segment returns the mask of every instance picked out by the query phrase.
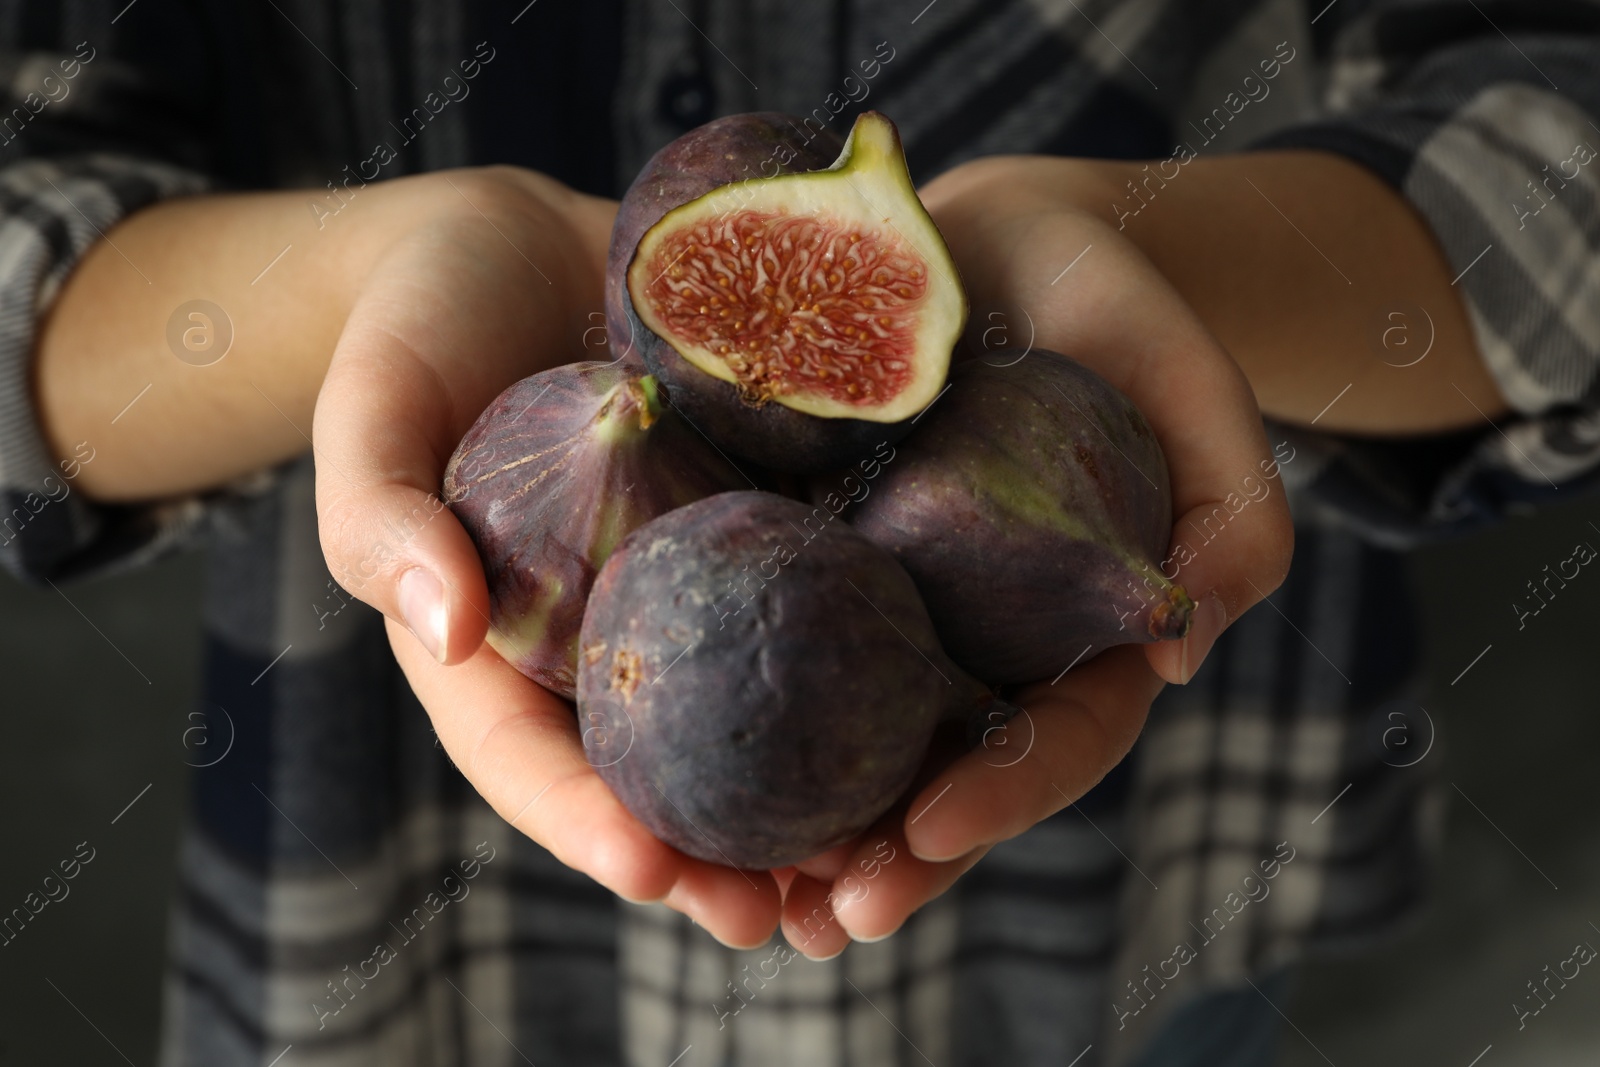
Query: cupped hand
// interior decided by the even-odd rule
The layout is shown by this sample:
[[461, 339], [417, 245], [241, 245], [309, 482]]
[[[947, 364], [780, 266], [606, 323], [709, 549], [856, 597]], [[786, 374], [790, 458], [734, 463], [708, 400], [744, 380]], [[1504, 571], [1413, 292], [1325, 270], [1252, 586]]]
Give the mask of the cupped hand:
[[330, 570], [346, 589], [384, 614], [395, 655], [453, 762], [499, 814], [564, 862], [631, 901], [664, 901], [728, 944], [762, 944], [777, 925], [781, 894], [773, 876], [707, 864], [660, 843], [618, 802], [586, 758], [572, 707], [521, 675], [484, 643], [490, 609], [484, 572], [471, 539], [437, 495], [444, 468], [462, 435], [499, 391], [528, 374], [574, 359], [604, 357], [584, 346], [600, 316], [604, 256], [615, 203], [582, 196], [536, 174], [509, 168], [434, 173], [373, 188], [364, 222], [382, 243], [358, 292], [317, 399], [313, 433], [320, 537]]
[[[1163, 684], [1188, 682], [1224, 628], [1279, 585], [1288, 572], [1294, 534], [1283, 492], [1243, 501], [1248, 490], [1277, 475], [1252, 390], [1243, 373], [1145, 254], [1112, 225], [1105, 209], [1117, 194], [1096, 163], [1042, 157], [1000, 157], [958, 166], [920, 191], [950, 247], [971, 299], [978, 333], [1002, 329], [1011, 347], [982, 356], [996, 362], [1025, 358], [1029, 348], [1059, 351], [1090, 367], [1133, 400], [1155, 431], [1169, 465], [1175, 522], [1169, 564], [1197, 604], [1189, 635], [1180, 641], [1113, 648], [1051, 682], [1024, 687], [1013, 700], [1026, 711], [972, 752], [933, 752], [919, 789], [854, 844], [802, 865], [786, 894], [783, 928], [791, 944], [813, 958], [830, 957], [851, 940], [875, 940], [895, 931], [913, 911], [944, 891], [992, 845], [1017, 835], [1080, 798], [1130, 751]], [[1212, 541], [1199, 531], [1218, 508], [1228, 519]]]

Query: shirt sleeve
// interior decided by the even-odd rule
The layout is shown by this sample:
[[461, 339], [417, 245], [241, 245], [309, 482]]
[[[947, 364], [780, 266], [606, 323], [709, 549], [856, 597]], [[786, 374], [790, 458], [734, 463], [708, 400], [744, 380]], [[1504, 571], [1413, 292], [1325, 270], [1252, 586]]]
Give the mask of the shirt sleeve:
[[[73, 481], [115, 437], [115, 426], [107, 426], [103, 439], [73, 443], [66, 455], [55, 455], [42, 433], [32, 387], [32, 355], [38, 326], [77, 260], [124, 216], [163, 199], [203, 191], [211, 184], [196, 162], [201, 152], [174, 136], [175, 125], [146, 92], [137, 69], [85, 43], [76, 47], [0, 51], [0, 565], [22, 580], [39, 583], [100, 573], [146, 562], [196, 533], [206, 507], [199, 497], [133, 506], [97, 504], [78, 492]], [[137, 115], [151, 116], [143, 138]]]
[[1471, 529], [1600, 487], [1600, 4], [1589, 0], [1421, 0], [1382, 0], [1348, 5], [1353, 15], [1328, 40], [1328, 72], [1321, 115], [1255, 141], [1253, 148], [1310, 148], [1336, 152], [1370, 167], [1412, 203], [1432, 229], [1456, 276], [1481, 356], [1513, 413], [1468, 432], [1400, 441], [1285, 429], [1307, 461], [1296, 474], [1311, 496], [1379, 542], [1399, 548]]

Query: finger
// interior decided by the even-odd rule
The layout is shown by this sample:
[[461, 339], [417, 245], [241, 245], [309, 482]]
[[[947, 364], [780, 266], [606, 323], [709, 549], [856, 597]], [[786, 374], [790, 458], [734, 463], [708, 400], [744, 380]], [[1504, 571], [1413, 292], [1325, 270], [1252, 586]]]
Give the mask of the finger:
[[910, 851], [901, 821], [891, 821], [881, 829], [883, 833], [868, 834], [849, 866], [832, 884], [832, 912], [853, 941], [877, 942], [897, 932], [911, 914], [947, 890], [987, 852], [989, 845], [977, 847], [949, 861], [932, 862], [918, 858]]
[[1244, 374], [1174, 292], [1160, 302], [1171, 305], [1158, 333], [1131, 339], [1144, 344], [1144, 360], [1132, 359], [1140, 376], [1134, 387], [1153, 379], [1159, 384], [1141, 390], [1135, 399], [1158, 435], [1170, 474], [1175, 522], [1166, 557], [1158, 563], [1162, 574], [1182, 585], [1197, 605], [1185, 638], [1146, 646], [1146, 657], [1152, 669], [1167, 682], [1187, 684], [1225, 628], [1284, 581], [1292, 557], [1294, 534], [1278, 461], [1268, 448], [1258, 408]]
[[815, 879], [825, 882], [831, 882], [844, 867], [848, 861], [854, 849], [854, 842], [847, 842], [819, 855], [800, 862], [795, 865], [797, 870]]
[[[313, 428], [319, 534], [333, 576], [352, 593], [391, 618], [403, 621], [441, 663], [459, 663], [479, 646], [489, 625], [487, 590], [480, 561], [469, 537], [438, 496], [443, 469], [463, 433], [500, 390], [537, 367], [530, 353], [555, 352], [559, 337], [558, 297], [528, 264], [495, 268], [461, 250], [458, 243], [439, 249], [425, 243], [396, 252], [367, 279], [342, 332], [317, 400]], [[485, 220], [477, 221], [489, 237], [499, 241]]]
[[[1278, 501], [1261, 500], [1266, 506], [1250, 515], [1241, 495], [1201, 504], [1178, 518], [1167, 558], [1176, 565], [1170, 571], [1195, 601], [1189, 632], [1181, 639], [1144, 645], [1147, 662], [1162, 679], [1175, 684], [1188, 684], [1226, 628], [1280, 585], [1286, 576], [1295, 533], [1280, 493]], [[1253, 479], [1247, 491], [1270, 492], [1270, 484], [1263, 479]], [[1226, 522], [1227, 543], [1213, 548], [1209, 541], [1221, 536], [1219, 522]]]
[[548, 849], [560, 861], [587, 873], [631, 901], [650, 901], [664, 899], [681, 873], [683, 858], [648, 832], [619, 802], [585, 759], [571, 707], [523, 677], [485, 647], [463, 664], [447, 668], [438, 665], [406, 630], [390, 620], [388, 633], [397, 659], [420, 702], [430, 713], [437, 736], [452, 760], [501, 817]]
[[924, 860], [942, 862], [961, 856], [975, 848], [1014, 837], [1078, 798], [1111, 770], [1130, 750], [1163, 683], [1150, 669], [1140, 646], [1127, 645], [1109, 649], [1053, 684], [1041, 683], [1023, 689], [1014, 702], [1024, 709], [978, 749], [965, 754], [923, 787], [909, 805], [904, 831], [909, 850]]
[[383, 302], [367, 300], [353, 311], [318, 398], [314, 426], [319, 536], [332, 574], [345, 588], [391, 618], [401, 620], [440, 662], [458, 662], [478, 647], [488, 627], [488, 594], [481, 563], [471, 540], [437, 495], [441, 473], [462, 427], [444, 404], [442, 376], [411, 345], [378, 322]]
[[851, 942], [849, 934], [836, 920], [829, 902], [832, 891], [832, 880], [823, 880], [797, 873], [785, 898], [781, 927], [784, 937], [792, 947], [813, 960], [827, 960], [839, 955]]
[[798, 873], [797, 869], [791, 866], [770, 869], [769, 873], [779, 888], [780, 895], [786, 899], [793, 881]]
[[693, 860], [684, 867], [678, 880], [664, 899], [664, 903], [693, 920], [725, 946], [736, 949], [757, 948], [767, 944], [778, 924], [782, 906], [781, 896], [777, 882], [768, 871], [741, 871]]
[[743, 872], [689, 857], [656, 839], [619, 801], [584, 756], [578, 725], [569, 706], [519, 674], [485, 645], [459, 666], [442, 667], [404, 627], [391, 620], [387, 628], [397, 659], [450, 758], [499, 815], [549, 851], [559, 861], [586, 874], [624, 898], [635, 902], [666, 901], [730, 945], [762, 944], [776, 927], [780, 905], [777, 884], [764, 872]]

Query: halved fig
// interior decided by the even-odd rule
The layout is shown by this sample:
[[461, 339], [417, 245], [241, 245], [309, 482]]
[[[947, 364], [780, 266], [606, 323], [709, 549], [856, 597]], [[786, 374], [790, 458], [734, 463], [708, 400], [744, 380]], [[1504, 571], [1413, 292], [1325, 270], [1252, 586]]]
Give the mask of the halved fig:
[[459, 444], [444, 474], [443, 499], [474, 540], [485, 569], [491, 604], [488, 644], [525, 675], [569, 700], [575, 693], [577, 640], [587, 599], [596, 574], [619, 542], [634, 529], [667, 512], [710, 495], [750, 486], [745, 477], [663, 404], [656, 381], [623, 363], [572, 363], [533, 375], [509, 387], [484, 411]]
[[[861, 114], [837, 158], [827, 168], [721, 183], [668, 209], [640, 237], [626, 268], [626, 299], [633, 339], [650, 368], [665, 384], [674, 404], [726, 450], [774, 469], [801, 472], [846, 464], [885, 440], [896, 440], [945, 384], [952, 351], [964, 327], [968, 302], [943, 239], [917, 197], [893, 123], [877, 112]], [[743, 137], [714, 124], [685, 136], [724, 150], [706, 162], [719, 177], [743, 158], [772, 157], [773, 115], [751, 115], [719, 120], [725, 126], [753, 128]], [[664, 186], [636, 185], [625, 198], [619, 226], [633, 221], [629, 198], [661, 199]], [[699, 161], [696, 153], [668, 146], [676, 165], [692, 173]]]
[[832, 131], [779, 112], [757, 112], [724, 117], [695, 128], [663, 147], [651, 157], [622, 197], [611, 235], [605, 283], [605, 313], [607, 337], [613, 351], [642, 359], [641, 351], [649, 342], [662, 343], [642, 329], [632, 311], [626, 283], [626, 273], [642, 236], [669, 211], [715, 189], [729, 185], [732, 196], [745, 180], [828, 168], [843, 150], [844, 140]]

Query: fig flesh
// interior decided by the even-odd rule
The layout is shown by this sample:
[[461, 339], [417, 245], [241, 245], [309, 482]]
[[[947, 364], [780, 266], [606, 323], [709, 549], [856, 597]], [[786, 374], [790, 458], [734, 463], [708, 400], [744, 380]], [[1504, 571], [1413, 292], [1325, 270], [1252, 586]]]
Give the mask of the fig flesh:
[[827, 128], [807, 132], [803, 119], [776, 112], [759, 112], [722, 117], [685, 133], [652, 156], [621, 199], [609, 244], [605, 290], [605, 313], [608, 339], [613, 350], [641, 359], [646, 338], [640, 337], [637, 319], [630, 321], [631, 306], [625, 278], [640, 240], [668, 211], [719, 188], [757, 178], [825, 169], [843, 150], [844, 140]]
[[850, 462], [882, 439], [904, 436], [910, 421], [944, 386], [952, 350], [964, 327], [968, 303], [942, 238], [917, 197], [893, 123], [874, 111], [861, 115], [835, 159], [789, 148], [803, 122], [772, 114], [735, 115], [690, 132], [658, 153], [624, 197], [611, 247], [608, 301], [625, 321], [613, 323], [613, 334], [628, 337], [686, 415], [728, 451], [773, 469], [806, 473]]
[[663, 404], [656, 381], [624, 363], [583, 362], [557, 367], [523, 379], [502, 392], [465, 435], [444, 471], [443, 499], [473, 539], [483, 563], [490, 593], [489, 645], [526, 676], [569, 700], [575, 693], [577, 639], [588, 594], [597, 572], [621, 538], [658, 515], [707, 496], [750, 484], [743, 475]]
[[582, 628], [577, 699], [588, 758], [621, 800], [660, 840], [710, 862], [751, 869], [784, 866], [813, 856], [860, 834], [907, 791], [940, 720], [991, 718], [1000, 702], [946, 659], [912, 581], [889, 554], [840, 522], [819, 519], [809, 505], [770, 493], [745, 491], [716, 495], [663, 516], [632, 533], [611, 555], [595, 584]]
[[950, 387], [846, 516], [854, 527], [890, 551], [914, 578], [949, 656], [977, 677], [993, 686], [1049, 679], [1111, 645], [1179, 638], [1187, 633], [1193, 602], [1159, 568], [1173, 531], [1167, 463], [1153, 431], [1133, 403], [1098, 375], [1065, 355], [1037, 350], [1008, 365], [973, 359], [957, 366]]

